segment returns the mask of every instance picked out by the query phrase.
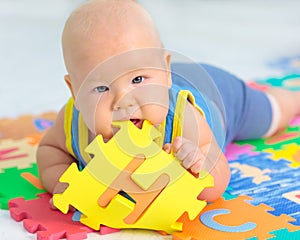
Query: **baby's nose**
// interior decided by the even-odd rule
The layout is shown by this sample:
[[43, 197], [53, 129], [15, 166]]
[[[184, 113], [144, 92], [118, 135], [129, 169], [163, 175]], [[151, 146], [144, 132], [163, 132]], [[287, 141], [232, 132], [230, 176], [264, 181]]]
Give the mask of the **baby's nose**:
[[131, 93], [127, 93], [125, 94], [119, 98], [117, 100], [114, 104], [113, 109], [116, 111], [121, 109], [125, 109], [134, 107], [136, 105], [136, 101], [134, 97]]

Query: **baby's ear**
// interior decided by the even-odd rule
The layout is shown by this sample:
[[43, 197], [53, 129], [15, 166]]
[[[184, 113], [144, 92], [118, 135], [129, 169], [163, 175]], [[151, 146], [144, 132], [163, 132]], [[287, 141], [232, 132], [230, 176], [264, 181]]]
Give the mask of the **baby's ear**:
[[67, 74], [67, 75], [64, 76], [64, 79], [71, 93], [74, 100], [75, 106], [77, 109], [78, 109], [76, 105], [75, 93], [74, 92], [72, 84], [70, 77], [71, 76]]
[[75, 100], [75, 97], [73, 89], [71, 80], [70, 79], [70, 74], [69, 76], [68, 74], [64, 76], [64, 79], [71, 93], [74, 100]]
[[171, 53], [166, 51], [165, 53], [165, 57], [166, 69], [168, 76], [168, 85], [170, 88], [172, 84], [172, 80], [171, 75], [172, 77], [171, 70]]

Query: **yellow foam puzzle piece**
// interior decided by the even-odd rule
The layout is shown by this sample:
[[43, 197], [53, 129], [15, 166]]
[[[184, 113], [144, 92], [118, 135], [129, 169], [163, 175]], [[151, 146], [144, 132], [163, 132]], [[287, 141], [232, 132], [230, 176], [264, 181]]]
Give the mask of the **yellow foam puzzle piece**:
[[[166, 213], [172, 214], [173, 217], [178, 219], [183, 212], [188, 212], [190, 219], [194, 219], [197, 215], [205, 206], [206, 202], [197, 200], [197, 196], [202, 192], [204, 188], [213, 186], [213, 180], [212, 176], [203, 172], [200, 178], [196, 178], [190, 173], [182, 167], [179, 161], [171, 155], [166, 153], [165, 151], [161, 151], [157, 156], [147, 159], [130, 177], [140, 186], [144, 189], [148, 189], [149, 187], [160, 175], [165, 174], [169, 175], [170, 181], [168, 185], [156, 199], [149, 208], [146, 214], [151, 214], [155, 215], [159, 213], [163, 215], [164, 209], [168, 209]], [[171, 200], [173, 205], [169, 208]]]
[[68, 187], [62, 194], [54, 194], [53, 199], [54, 205], [61, 211], [66, 214], [71, 204], [73, 206], [83, 214], [81, 217], [80, 221], [86, 225], [94, 229], [99, 230], [101, 224], [105, 224], [109, 226], [117, 228], [123, 224], [123, 219], [134, 209], [134, 203], [119, 194], [112, 200], [106, 208], [103, 208], [98, 205], [98, 197], [105, 191], [107, 187], [98, 181], [85, 169], [80, 172], [74, 162], [65, 172], [60, 179], [61, 182], [69, 183]]
[[[138, 228], [160, 230], [171, 233], [182, 229], [182, 224], [176, 221], [186, 210], [189, 214], [190, 218], [194, 218], [202, 209], [207, 203], [196, 199], [199, 194], [205, 187], [212, 186], [213, 178], [209, 175], [202, 179], [197, 179], [184, 169], [176, 159], [162, 150], [153, 140], [161, 134], [148, 121], [144, 121], [142, 129], [138, 129], [131, 121], [114, 122], [114, 126], [119, 126], [120, 130], [106, 144], [103, 140], [102, 136], [97, 136], [93, 141], [85, 150], [94, 156], [81, 173], [75, 169], [76, 165], [72, 165], [63, 175], [60, 181], [70, 183], [69, 187], [62, 194], [54, 195], [54, 204], [61, 210], [65, 212], [70, 204], [83, 213], [85, 217], [80, 220], [87, 225], [95, 229], [101, 224], [116, 228]], [[115, 196], [108, 206], [102, 208], [97, 204], [97, 200], [119, 175], [135, 156], [143, 154], [146, 159], [138, 169], [139, 171], [134, 179], [141, 187], [141, 193], [147, 193], [147, 189], [163, 174], [168, 174], [171, 180], [169, 183], [149, 206], [139, 219], [132, 224], [126, 224], [123, 220], [130, 212], [134, 207], [134, 203], [119, 195]], [[124, 183], [124, 190], [126, 193], [126, 183]]]
[[93, 164], [92, 167], [89, 163], [86, 167], [91, 174], [101, 182], [106, 183], [108, 187], [111, 183], [128, 164], [135, 157], [139, 155], [144, 155], [146, 159], [156, 155], [163, 150], [152, 140], [160, 136], [160, 132], [147, 121], [144, 121], [142, 129], [137, 128], [131, 121], [115, 121], [113, 126], [120, 127], [120, 130], [116, 133], [112, 139], [105, 143], [101, 135], [98, 135], [85, 150], [99, 160], [97, 161], [97, 165]]

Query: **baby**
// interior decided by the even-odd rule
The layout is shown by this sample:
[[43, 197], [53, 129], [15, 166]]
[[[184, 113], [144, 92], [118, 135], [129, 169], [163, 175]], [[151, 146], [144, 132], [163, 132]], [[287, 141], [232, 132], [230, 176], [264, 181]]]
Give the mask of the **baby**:
[[131, 0], [90, 0], [74, 11], [66, 22], [62, 37], [63, 54], [67, 73], [65, 80], [72, 94], [70, 100], [59, 112], [55, 123], [48, 131], [40, 143], [37, 154], [37, 161], [41, 180], [46, 190], [51, 193], [61, 193], [67, 185], [59, 182], [59, 178], [74, 160], [80, 168], [84, 168], [91, 158], [83, 149], [100, 133], [105, 141], [109, 141], [118, 129], [112, 126], [113, 121], [131, 120], [140, 129], [146, 119], [163, 134], [156, 142], [167, 152], [172, 152], [185, 168], [196, 177], [203, 168], [214, 177], [214, 187], [204, 190], [198, 197], [211, 202], [220, 197], [229, 183], [230, 173], [227, 161], [222, 151], [226, 145], [233, 140], [255, 138], [270, 136], [286, 126], [292, 118], [300, 113], [300, 92], [292, 92], [272, 87], [265, 93], [247, 87], [244, 82], [224, 71], [208, 65], [198, 65], [212, 82], [220, 96], [221, 101], [211, 101], [196, 86], [208, 84], [197, 74], [191, 73], [190, 79], [180, 78], [181, 68], [185, 71], [193, 71], [189, 64], [171, 64], [172, 53], [165, 50], [150, 16], [139, 4]]

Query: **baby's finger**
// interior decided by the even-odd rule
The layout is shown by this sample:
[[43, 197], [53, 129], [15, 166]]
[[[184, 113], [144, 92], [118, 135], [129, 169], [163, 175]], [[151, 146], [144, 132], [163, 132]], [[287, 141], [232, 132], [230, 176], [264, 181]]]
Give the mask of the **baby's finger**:
[[171, 144], [170, 143], [166, 143], [163, 147], [163, 150], [169, 154], [171, 151]]
[[193, 165], [192, 165], [190, 169], [192, 173], [197, 174], [199, 173], [203, 165], [203, 161], [201, 160], [196, 161]]
[[[51, 209], [56, 210], [58, 210], [57, 207], [56, 208], [53, 202], [53, 196], [49, 201], [49, 203], [51, 207]], [[77, 210], [72, 206], [70, 206], [69, 209], [70, 212], [73, 212]]]
[[64, 183], [58, 182], [53, 191], [53, 194], [59, 193], [63, 193], [65, 190], [69, 185], [68, 183]]
[[190, 151], [182, 161], [182, 164], [184, 168], [188, 169], [197, 162], [199, 158], [197, 152], [195, 151]]
[[186, 158], [188, 162], [191, 157], [192, 159], [192, 156], [189, 157], [188, 155], [192, 155], [189, 153], [195, 153], [195, 151], [197, 148], [193, 143], [187, 140], [183, 139], [180, 148], [176, 151], [178, 152], [174, 152], [175, 157], [179, 159], [180, 161], [184, 161]]
[[49, 201], [49, 203], [51, 207], [51, 209], [56, 210], [58, 209], [54, 206], [53, 199], [52, 197]]
[[189, 161], [189, 160], [188, 156], [191, 151], [191, 149], [186, 145], [185, 145], [180, 148], [179, 149], [175, 154], [174, 152], [175, 157], [182, 162], [185, 161], [183, 160]]
[[177, 153], [180, 148], [182, 147], [184, 140], [182, 137], [176, 137], [173, 141], [171, 146], [174, 153]]

